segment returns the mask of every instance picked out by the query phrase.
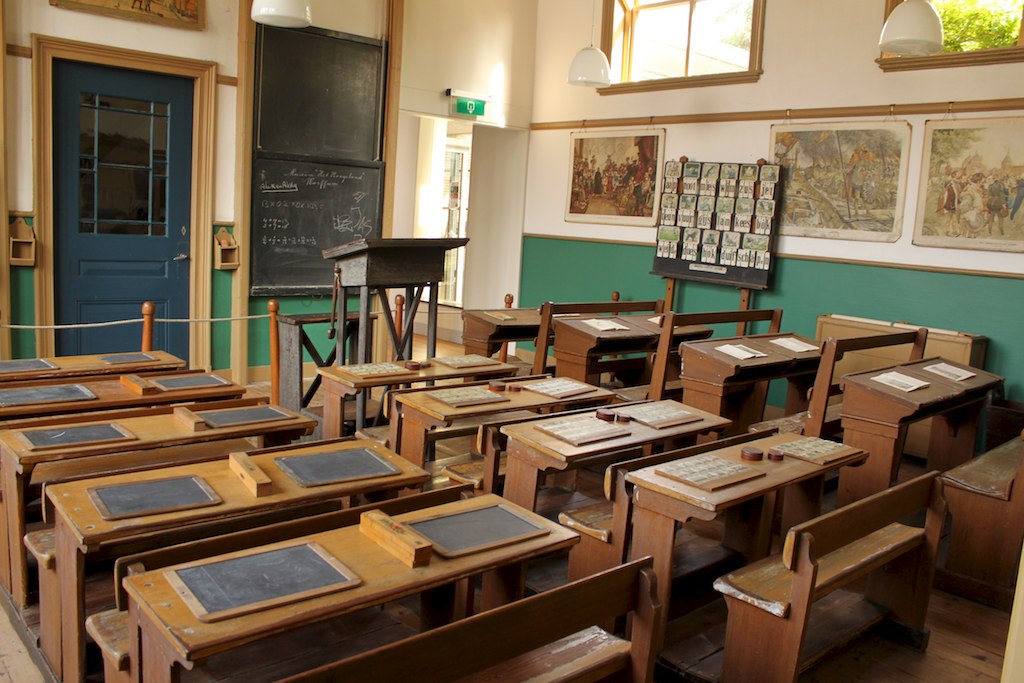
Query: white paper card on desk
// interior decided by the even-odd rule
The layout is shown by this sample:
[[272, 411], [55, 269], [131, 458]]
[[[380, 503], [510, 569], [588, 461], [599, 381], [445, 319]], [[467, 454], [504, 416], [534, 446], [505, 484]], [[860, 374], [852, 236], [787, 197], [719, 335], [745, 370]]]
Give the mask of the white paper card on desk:
[[649, 318], [648, 317], [648, 321], [656, 325], [661, 325], [663, 320], [663, 316], [658, 315], [660, 316], [656, 316]]
[[746, 346], [737, 344], [725, 344], [715, 347], [715, 349], [728, 355], [741, 360], [745, 360], [753, 358], [766, 356], [766, 354]]
[[497, 360], [476, 354], [469, 354], [465, 355], [438, 357], [432, 359], [438, 363], [456, 369], [500, 364]]
[[601, 319], [588, 319], [583, 321], [583, 323], [599, 331], [629, 330], [629, 327], [613, 320]]
[[905, 392], [909, 392], [929, 386], [929, 383], [907, 375], [893, 371], [872, 377], [871, 379], [878, 382]]
[[551, 378], [553, 379], [544, 380], [527, 384], [523, 384], [523, 389], [531, 391], [556, 398], [561, 398], [573, 396], [593, 391], [595, 387], [585, 383], [570, 379], [562, 378]]
[[611, 439], [630, 434], [630, 430], [616, 425], [605, 423], [590, 415], [551, 421], [536, 425], [538, 430], [575, 446]]
[[923, 370], [927, 371], [953, 381], [962, 381], [976, 376], [976, 373], [950, 365], [946, 363], [939, 363], [927, 366], [923, 366]]
[[804, 342], [794, 337], [786, 337], [770, 340], [770, 343], [777, 345], [791, 351], [799, 353], [818, 350], [818, 346]]

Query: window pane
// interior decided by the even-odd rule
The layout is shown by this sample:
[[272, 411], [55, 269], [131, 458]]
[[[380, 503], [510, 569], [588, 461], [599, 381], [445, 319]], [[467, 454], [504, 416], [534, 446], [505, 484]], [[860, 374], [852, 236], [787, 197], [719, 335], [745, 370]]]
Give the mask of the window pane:
[[141, 100], [126, 98], [121, 98], [105, 96], [101, 96], [100, 106], [115, 109], [122, 109], [147, 113], [151, 111], [151, 102], [147, 100]]
[[148, 166], [150, 158], [150, 117], [146, 115], [99, 110], [100, 143], [98, 155], [101, 163], [112, 163]]
[[153, 180], [153, 207], [151, 220], [158, 222], [163, 222], [167, 221], [166, 214], [167, 200], [166, 179], [161, 177], [155, 177]]
[[168, 119], [156, 117], [152, 119], [153, 127], [153, 138], [152, 142], [153, 150], [153, 158], [156, 160], [165, 160], [167, 155]]
[[95, 155], [95, 121], [96, 109], [85, 107], [80, 107], [80, 154], [90, 156]]
[[690, 51], [689, 76], [745, 71], [749, 69], [750, 61], [750, 47], [753, 5], [753, 0], [701, 0], [695, 5]]
[[80, 173], [80, 196], [79, 203], [80, 209], [79, 214], [82, 219], [91, 219], [95, 217], [94, 189], [95, 185], [95, 177], [92, 172]]
[[95, 224], [91, 222], [85, 221], [81, 221], [79, 229], [80, 233], [89, 234], [93, 233], [95, 229]]
[[646, 9], [637, 13], [633, 34], [632, 65], [631, 80], [636, 81], [684, 76], [686, 72], [686, 46], [689, 18], [689, 3], [678, 5]]
[[1024, 1], [1020, 0], [933, 0], [934, 7], [938, 10], [943, 22], [943, 52], [961, 52], [1000, 47], [1010, 47], [1018, 45]]
[[150, 175], [148, 170], [101, 167], [98, 172], [98, 219], [114, 219], [149, 220], [149, 189]]
[[151, 225], [151, 236], [164, 236], [166, 233], [166, 225], [163, 223], [155, 223]]
[[140, 235], [145, 236], [149, 234], [149, 224], [142, 222], [138, 223], [107, 221], [101, 221], [97, 223], [97, 234], [136, 235]]

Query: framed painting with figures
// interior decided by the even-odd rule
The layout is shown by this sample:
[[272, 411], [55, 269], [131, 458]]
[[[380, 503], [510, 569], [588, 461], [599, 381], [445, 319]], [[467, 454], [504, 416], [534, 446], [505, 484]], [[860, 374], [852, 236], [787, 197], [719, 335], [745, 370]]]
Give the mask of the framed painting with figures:
[[200, 30], [204, 28], [204, 10], [205, 0], [49, 0], [49, 4], [57, 7], [94, 13], [120, 18], [180, 28]]
[[565, 217], [565, 221], [641, 226], [654, 226], [658, 220], [664, 149], [664, 129], [635, 131], [581, 132], [571, 134], [571, 159], [569, 188]]
[[913, 243], [917, 245], [978, 250], [1024, 252], [1024, 117], [1011, 118], [926, 121], [925, 127], [924, 153]]

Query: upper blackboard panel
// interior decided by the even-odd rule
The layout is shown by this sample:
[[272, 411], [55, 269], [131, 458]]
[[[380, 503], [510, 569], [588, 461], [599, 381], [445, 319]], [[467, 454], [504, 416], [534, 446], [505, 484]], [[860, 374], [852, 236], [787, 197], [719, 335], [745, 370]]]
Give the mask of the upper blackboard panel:
[[323, 158], [371, 161], [379, 160], [381, 108], [383, 48], [380, 42], [352, 36], [311, 30], [298, 31], [261, 26], [257, 45], [256, 152], [284, 153]]

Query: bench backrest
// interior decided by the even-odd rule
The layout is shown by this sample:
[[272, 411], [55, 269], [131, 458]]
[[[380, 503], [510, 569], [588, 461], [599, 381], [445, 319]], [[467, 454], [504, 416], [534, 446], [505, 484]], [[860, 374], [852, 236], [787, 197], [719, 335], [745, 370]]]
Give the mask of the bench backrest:
[[[637, 683], [652, 680], [654, 653], [650, 635], [663, 607], [657, 601], [652, 560], [648, 557], [542, 593], [287, 679], [287, 683], [325, 683], [330, 681], [415, 680], [419, 683], [440, 683], [459, 679], [500, 664], [588, 628], [628, 613], [634, 614], [629, 662], [630, 680]], [[583, 675], [587, 661], [578, 660]]]
[[786, 537], [782, 558], [786, 567], [795, 572], [802, 544], [813, 543], [812, 559], [825, 555], [849, 544], [871, 533], [923, 510], [927, 510], [925, 526], [926, 534], [934, 537], [936, 543], [945, 517], [945, 504], [941, 496], [941, 485], [938, 471], [932, 471], [811, 520], [792, 527]]
[[554, 317], [561, 314], [595, 315], [652, 312], [659, 315], [663, 310], [665, 301], [660, 299], [653, 301], [566, 303], [547, 302], [542, 305], [540, 313], [540, 324], [535, 344], [536, 348], [532, 370], [533, 374], [540, 374], [545, 371], [547, 363], [547, 356], [553, 331]]
[[[472, 493], [472, 485], [462, 485], [437, 490], [314, 515], [245, 529], [123, 556], [116, 560], [114, 570], [115, 594], [118, 609], [127, 609], [127, 596], [122, 585], [122, 579], [127, 575], [241, 550], [352, 525], [358, 524], [362, 513], [371, 510], [381, 510], [391, 516], [423, 508], [456, 501]], [[252, 526], [260, 523], [259, 516], [250, 518]]]
[[826, 425], [825, 417], [830, 397], [840, 393], [839, 378], [834, 377], [836, 365], [847, 352], [907, 344], [912, 344], [908, 360], [912, 361], [922, 359], [927, 338], [927, 327], [896, 333], [839, 339], [829, 338], [822, 345], [820, 364], [811, 393], [808, 409], [808, 416], [803, 431], [803, 435], [820, 437], [838, 431], [838, 425]]

